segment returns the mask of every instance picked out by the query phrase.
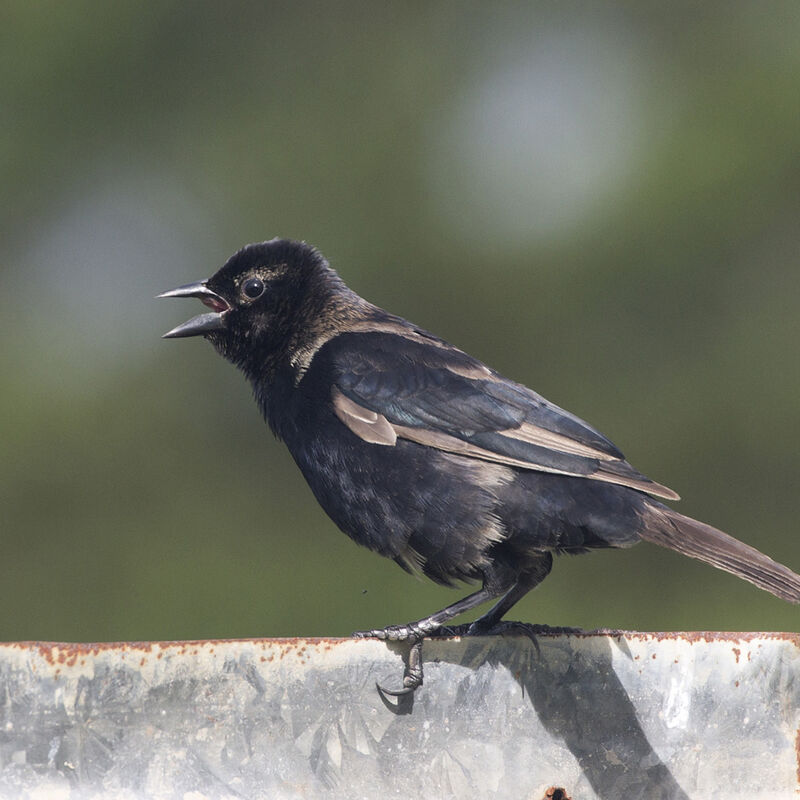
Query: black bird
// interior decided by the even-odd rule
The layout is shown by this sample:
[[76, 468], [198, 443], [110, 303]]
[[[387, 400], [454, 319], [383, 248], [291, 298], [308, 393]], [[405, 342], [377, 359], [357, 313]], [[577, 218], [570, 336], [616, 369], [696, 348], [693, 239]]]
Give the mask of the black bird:
[[241, 248], [212, 278], [163, 293], [160, 297], [196, 297], [211, 309], [166, 333], [165, 339], [202, 335], [250, 380], [259, 406], [274, 434], [285, 442], [321, 506], [338, 526], [357, 542], [441, 584], [481, 582], [479, 591], [417, 622], [355, 634], [415, 643], [403, 685], [410, 692], [422, 683], [420, 641], [455, 616], [493, 598], [497, 604], [469, 627], [470, 634], [493, 630], [512, 606], [550, 573], [554, 553], [582, 553], [597, 548], [622, 548], [645, 539], [732, 573], [785, 600], [800, 603], [800, 576], [753, 548], [708, 525], [679, 514], [656, 499], [679, 500], [678, 494], [640, 474], [608, 439], [580, 419], [430, 333], [367, 302], [348, 288], [319, 252], [305, 243], [275, 239]]

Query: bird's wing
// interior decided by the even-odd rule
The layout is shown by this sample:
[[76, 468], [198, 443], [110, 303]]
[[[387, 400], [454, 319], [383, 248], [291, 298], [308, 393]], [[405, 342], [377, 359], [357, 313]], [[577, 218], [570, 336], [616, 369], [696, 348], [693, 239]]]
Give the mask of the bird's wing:
[[679, 499], [673, 491], [652, 481], [631, 467], [614, 444], [586, 423], [532, 391], [501, 376], [477, 360], [425, 332], [389, 322], [380, 328], [374, 325], [338, 335], [326, 344], [326, 360], [331, 358], [334, 377], [332, 401], [337, 416], [351, 431], [367, 442], [393, 447], [400, 438], [445, 451], [519, 468], [584, 477], [627, 486], [667, 499]]

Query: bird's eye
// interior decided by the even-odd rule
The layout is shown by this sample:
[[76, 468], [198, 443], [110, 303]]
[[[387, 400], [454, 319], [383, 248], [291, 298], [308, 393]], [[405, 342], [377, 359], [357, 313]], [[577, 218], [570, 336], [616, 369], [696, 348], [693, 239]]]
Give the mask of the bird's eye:
[[242, 291], [247, 298], [256, 299], [264, 292], [265, 286], [263, 281], [259, 278], [255, 277], [250, 277], [242, 285]]

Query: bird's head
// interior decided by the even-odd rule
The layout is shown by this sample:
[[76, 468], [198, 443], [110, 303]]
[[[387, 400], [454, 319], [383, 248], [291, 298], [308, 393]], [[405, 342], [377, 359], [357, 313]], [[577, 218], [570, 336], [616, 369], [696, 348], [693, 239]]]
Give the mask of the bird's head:
[[184, 285], [163, 293], [157, 297], [191, 297], [200, 299], [211, 311], [195, 317], [165, 333], [163, 338], [178, 338], [202, 335], [226, 358], [244, 370], [249, 378], [258, 378], [281, 362], [289, 363], [296, 352], [351, 310], [354, 314], [364, 301], [348, 289], [320, 253], [310, 245], [286, 239], [274, 239], [263, 243], [247, 245], [235, 254], [210, 279]]

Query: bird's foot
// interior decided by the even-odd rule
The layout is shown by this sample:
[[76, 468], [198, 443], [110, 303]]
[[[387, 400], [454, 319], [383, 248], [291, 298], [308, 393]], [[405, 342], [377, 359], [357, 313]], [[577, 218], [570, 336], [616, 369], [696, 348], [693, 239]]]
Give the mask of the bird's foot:
[[376, 683], [377, 690], [382, 694], [397, 697], [413, 694], [423, 684], [422, 645], [425, 634], [420, 626], [414, 623], [403, 625], [386, 626], [386, 628], [355, 632], [352, 637], [361, 639], [368, 638], [375, 638], [389, 642], [411, 641], [411, 645], [403, 675], [402, 688], [396, 689], [391, 689]]
[[577, 634], [586, 633], [582, 629], [562, 626], [551, 626], [544, 624], [535, 624], [516, 621], [501, 621], [489, 624], [476, 620], [475, 622], [462, 624], [454, 626], [443, 626], [436, 631], [435, 635], [444, 637], [457, 636], [487, 636], [520, 633], [533, 637], [539, 635], [550, 635]]
[[582, 629], [563, 626], [551, 626], [544, 624], [537, 624], [514, 621], [500, 621], [489, 626], [481, 625], [481, 621], [477, 620], [467, 627], [467, 635], [501, 635], [509, 633], [521, 633], [532, 637], [537, 636], [578, 634], [585, 633]]
[[400, 625], [393, 625], [380, 629], [354, 632], [353, 637], [361, 639], [368, 638], [374, 638], [389, 642], [410, 642], [411, 645], [403, 676], [402, 689], [388, 689], [376, 683], [377, 689], [385, 695], [398, 696], [413, 694], [423, 683], [422, 648], [423, 641], [426, 636], [438, 630], [440, 626], [428, 620], [421, 620], [416, 622]]
[[412, 695], [423, 683], [422, 650], [423, 640], [421, 637], [414, 640], [411, 645], [403, 675], [402, 688], [396, 689], [390, 689], [376, 682], [376, 688], [383, 694], [398, 697], [402, 697], [408, 695]]

